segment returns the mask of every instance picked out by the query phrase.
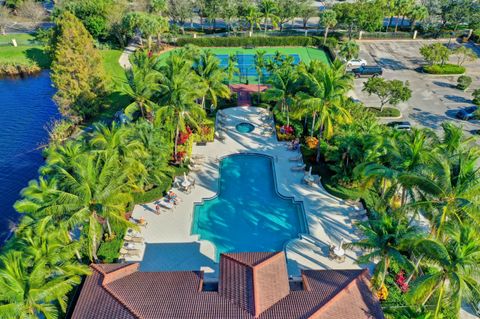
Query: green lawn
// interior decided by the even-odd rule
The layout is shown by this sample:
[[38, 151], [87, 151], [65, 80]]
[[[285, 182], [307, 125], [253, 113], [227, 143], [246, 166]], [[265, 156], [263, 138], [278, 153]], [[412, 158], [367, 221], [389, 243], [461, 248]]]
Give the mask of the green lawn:
[[48, 68], [50, 65], [50, 59], [43, 51], [41, 46], [30, 46], [21, 46], [17, 47], [9, 46], [0, 46], [0, 63], [10, 63], [27, 64], [32, 62], [36, 62], [41, 68]]
[[11, 40], [14, 39], [16, 40], [19, 46], [24, 45], [34, 45], [35, 43], [34, 37], [30, 34], [24, 33], [19, 33], [15, 34], [12, 34], [0, 35], [0, 45], [2, 45], [11, 44]]
[[121, 50], [101, 50], [100, 52], [102, 56], [106, 73], [110, 80], [117, 86], [121, 85], [121, 84], [126, 82], [126, 78], [124, 70], [120, 65], [118, 61], [122, 52]]

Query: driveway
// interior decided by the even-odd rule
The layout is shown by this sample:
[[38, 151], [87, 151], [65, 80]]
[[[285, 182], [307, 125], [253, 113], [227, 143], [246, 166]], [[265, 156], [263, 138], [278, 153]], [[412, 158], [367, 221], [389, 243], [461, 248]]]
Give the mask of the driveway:
[[[435, 130], [441, 130], [441, 124], [445, 121], [451, 121], [463, 126], [466, 132], [476, 129], [480, 129], [480, 121], [465, 122], [457, 119], [453, 116], [459, 108], [472, 105], [471, 94], [475, 88], [480, 88], [480, 60], [466, 63], [467, 74], [473, 78], [473, 83], [465, 93], [455, 88], [458, 76], [433, 76], [419, 72], [420, 67], [425, 63], [419, 52], [420, 47], [433, 41], [419, 40], [415, 41], [360, 41], [360, 57], [365, 59], [370, 64], [379, 64], [384, 70], [384, 78], [391, 80], [396, 79], [404, 81], [409, 80], [412, 91], [412, 98], [406, 103], [402, 103], [398, 105], [403, 115], [403, 119], [411, 121], [413, 125], [418, 125], [431, 128]], [[362, 92], [363, 84], [367, 79], [356, 79], [354, 89], [351, 96], [363, 102], [368, 106], [379, 106], [378, 98]], [[480, 47], [468, 44], [480, 56]], [[451, 63], [456, 63], [454, 58]]]

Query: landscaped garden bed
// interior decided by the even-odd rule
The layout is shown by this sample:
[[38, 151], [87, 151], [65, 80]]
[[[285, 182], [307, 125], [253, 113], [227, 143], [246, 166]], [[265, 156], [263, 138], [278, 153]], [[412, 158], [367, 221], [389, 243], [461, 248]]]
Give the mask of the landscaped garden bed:
[[453, 64], [446, 64], [442, 65], [436, 64], [434, 65], [424, 66], [423, 69], [424, 72], [429, 74], [442, 75], [456, 75], [465, 73], [465, 67]]

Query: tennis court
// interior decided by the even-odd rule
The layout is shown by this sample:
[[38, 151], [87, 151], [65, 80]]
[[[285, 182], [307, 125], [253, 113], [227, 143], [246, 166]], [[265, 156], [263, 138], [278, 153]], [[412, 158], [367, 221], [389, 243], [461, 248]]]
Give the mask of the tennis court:
[[[301, 62], [308, 63], [313, 60], [319, 60], [326, 64], [330, 64], [330, 61], [325, 51], [316, 48], [302, 47], [265, 47], [249, 49], [238, 47], [213, 47], [211, 48], [201, 48], [204, 50], [209, 50], [219, 58], [221, 66], [225, 67], [228, 63], [228, 59], [230, 55], [235, 55], [237, 58], [237, 62], [239, 70], [239, 74], [234, 78], [232, 83], [245, 83], [256, 84], [258, 81], [258, 75], [255, 66], [255, 54], [259, 51], [265, 52], [265, 60], [269, 59], [278, 52], [282, 55], [286, 56], [288, 55], [293, 57], [295, 65]], [[268, 76], [268, 72], [264, 69], [262, 72], [264, 77], [262, 81], [263, 83]], [[161, 61], [175, 50], [166, 53], [160, 56]]]

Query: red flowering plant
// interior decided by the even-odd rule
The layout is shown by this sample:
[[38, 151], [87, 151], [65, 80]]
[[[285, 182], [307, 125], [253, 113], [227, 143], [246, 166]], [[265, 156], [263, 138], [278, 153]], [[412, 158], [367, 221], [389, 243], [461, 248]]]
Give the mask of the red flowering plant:
[[175, 162], [180, 163], [178, 162], [182, 162], [185, 157], [187, 153], [186, 151], [179, 151], [178, 153], [177, 151], [176, 158], [174, 158]]
[[407, 292], [409, 288], [409, 284], [407, 283], [407, 279], [405, 276], [405, 272], [406, 271], [402, 270], [396, 275], [395, 280], [395, 282], [403, 293], [405, 293]]
[[185, 131], [184, 132], [180, 132], [178, 136], [177, 143], [178, 145], [182, 145], [186, 143], [190, 137], [192, 133], [192, 130], [187, 126]]

